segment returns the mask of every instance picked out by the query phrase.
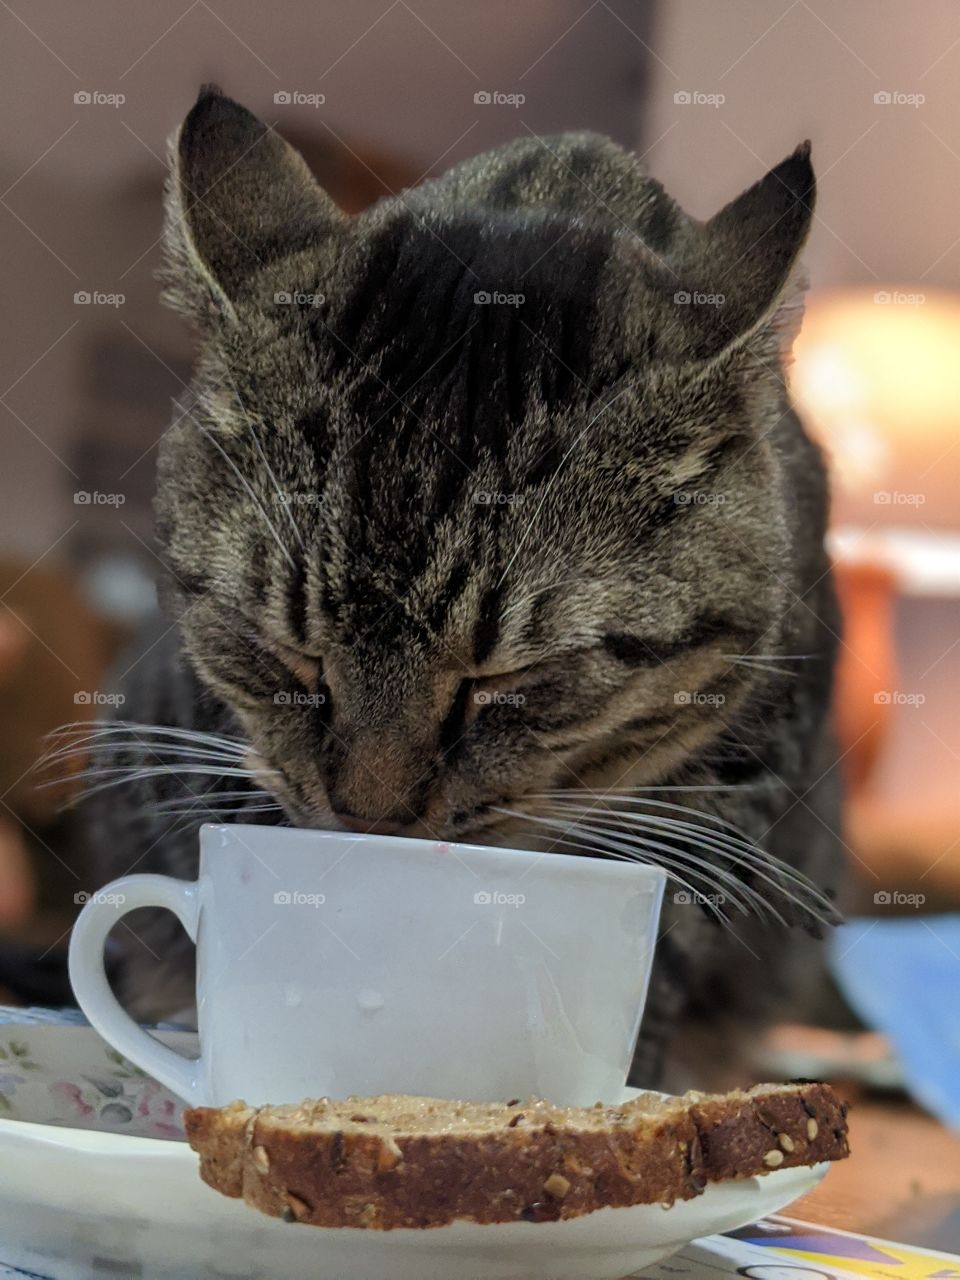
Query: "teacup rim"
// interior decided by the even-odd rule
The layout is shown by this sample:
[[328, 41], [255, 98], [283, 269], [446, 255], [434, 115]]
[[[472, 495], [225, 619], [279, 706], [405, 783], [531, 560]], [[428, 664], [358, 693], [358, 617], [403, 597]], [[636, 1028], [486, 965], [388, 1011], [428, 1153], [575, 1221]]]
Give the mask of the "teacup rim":
[[656, 885], [665, 885], [668, 877], [665, 868], [655, 863], [621, 860], [605, 856], [594, 857], [541, 850], [526, 850], [503, 846], [484, 845], [461, 841], [447, 841], [403, 836], [278, 826], [250, 823], [226, 823], [206, 822], [200, 828], [201, 841], [206, 833], [220, 832], [226, 835], [252, 831], [290, 837], [343, 841], [360, 844], [403, 845], [403, 852], [435, 857], [439, 847], [474, 854], [481, 853], [510, 859], [511, 865], [528, 865], [529, 869], [546, 859], [553, 867], [582, 875], [635, 881], [640, 877], [645, 877]]

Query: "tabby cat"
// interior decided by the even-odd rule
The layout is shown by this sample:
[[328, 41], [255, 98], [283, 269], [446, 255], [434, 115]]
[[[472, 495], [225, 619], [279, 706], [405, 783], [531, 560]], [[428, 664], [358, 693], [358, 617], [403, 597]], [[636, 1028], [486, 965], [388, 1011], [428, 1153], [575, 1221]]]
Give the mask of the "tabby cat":
[[[200, 822], [239, 820], [379, 832], [655, 861], [671, 872], [650, 1000], [634, 1065], [634, 1082], [677, 1084], [703, 1029], [730, 1039], [709, 1056], [728, 1064], [742, 1029], [790, 1008], [819, 972], [818, 947], [839, 872], [839, 797], [828, 715], [838, 623], [823, 540], [827, 499], [822, 460], [786, 401], [783, 366], [803, 293], [797, 261], [813, 217], [814, 179], [806, 143], [705, 224], [686, 215], [631, 156], [603, 137], [577, 133], [511, 142], [352, 218], [338, 212], [295, 151], [244, 108], [207, 87], [174, 139], [166, 224], [166, 296], [194, 322], [202, 340], [194, 380], [160, 446], [156, 508], [166, 626], [142, 651], [125, 685], [124, 721], [97, 730], [87, 804], [99, 882], [132, 869], [194, 876]], [[141, 1018], [180, 1016], [192, 1006], [191, 948], [171, 915], [152, 914], [118, 931], [118, 985]]]

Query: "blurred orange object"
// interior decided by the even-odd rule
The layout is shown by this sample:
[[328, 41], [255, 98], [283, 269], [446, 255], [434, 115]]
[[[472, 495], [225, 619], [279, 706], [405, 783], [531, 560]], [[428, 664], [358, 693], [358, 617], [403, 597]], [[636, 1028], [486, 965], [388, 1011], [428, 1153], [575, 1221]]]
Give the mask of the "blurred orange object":
[[22, 831], [16, 822], [0, 817], [0, 928], [21, 925], [31, 918], [36, 906], [37, 884]]
[[0, 560], [0, 815], [15, 816], [32, 825], [51, 821], [71, 791], [68, 777], [60, 787], [38, 788], [39, 776], [32, 770], [43, 749], [46, 735], [66, 722], [91, 720], [103, 714], [94, 696], [104, 685], [105, 671], [117, 645], [116, 631], [87, 604], [69, 569], [31, 567], [13, 558]]
[[44, 748], [46, 735], [65, 722], [90, 720], [100, 713], [94, 694], [103, 687], [106, 668], [120, 638], [115, 627], [105, 622], [88, 606], [70, 570], [29, 565], [21, 560], [1, 558], [0, 563], [0, 930], [15, 930], [31, 923], [39, 910], [54, 903], [69, 902], [75, 889], [74, 880], [46, 843], [61, 806], [76, 785], [72, 775], [83, 765], [80, 756], [60, 766], [60, 784], [42, 789], [35, 766]]
[[[36, 885], [23, 835], [18, 825], [0, 814], [0, 927], [20, 924], [30, 917], [35, 905]], [[25, 626], [8, 611], [0, 610], [0, 687], [12, 681], [28, 647], [29, 634]]]
[[891, 690], [895, 688], [895, 659], [893, 637], [893, 608], [896, 577], [892, 570], [882, 565], [859, 562], [836, 564], [834, 570], [843, 623], [843, 640], [837, 666], [834, 718], [842, 756], [842, 768], [849, 796], [853, 796], [865, 786], [880, 753], [888, 729], [891, 710]]

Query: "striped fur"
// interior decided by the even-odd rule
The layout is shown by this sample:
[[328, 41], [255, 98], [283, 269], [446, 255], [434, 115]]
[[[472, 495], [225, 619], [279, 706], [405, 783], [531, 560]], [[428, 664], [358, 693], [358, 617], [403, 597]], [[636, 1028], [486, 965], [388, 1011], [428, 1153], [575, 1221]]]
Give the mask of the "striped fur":
[[[160, 447], [157, 511], [166, 608], [181, 641], [152, 679], [195, 681], [190, 722], [226, 730], [249, 743], [263, 789], [281, 806], [274, 820], [335, 828], [338, 814], [397, 825], [405, 834], [554, 848], [559, 834], [533, 826], [537, 795], [657, 786], [704, 815], [718, 815], [829, 890], [835, 878], [837, 812], [826, 718], [837, 627], [823, 540], [826, 500], [822, 462], [786, 401], [781, 364], [799, 294], [796, 262], [812, 217], [814, 175], [804, 146], [706, 224], [689, 219], [626, 152], [590, 134], [523, 140], [471, 161], [352, 220], [338, 213], [288, 146], [242, 108], [212, 90], [204, 92], [174, 141], [167, 228], [167, 296], [196, 322], [203, 340], [193, 387]], [[814, 968], [804, 944], [749, 919], [735, 942], [698, 908], [670, 904], [636, 1078], [652, 1083], [682, 1018], [754, 1004], [738, 963], [746, 947], [777, 1000]], [[189, 860], [195, 826], [176, 838], [157, 839], [142, 868]], [[142, 1011], [163, 1012], [182, 997], [145, 989], [140, 972], [128, 982]], [[794, 902], [787, 920], [810, 927], [813, 917]], [[785, 655], [781, 666], [735, 657]]]

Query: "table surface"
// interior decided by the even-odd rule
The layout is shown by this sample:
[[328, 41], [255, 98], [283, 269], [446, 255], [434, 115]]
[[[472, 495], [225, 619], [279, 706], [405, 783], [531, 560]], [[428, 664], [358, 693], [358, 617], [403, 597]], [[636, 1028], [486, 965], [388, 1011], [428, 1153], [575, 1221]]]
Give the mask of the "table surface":
[[960, 1254], [960, 1134], [947, 1131], [937, 1121], [909, 1103], [898, 1100], [887, 1103], [852, 1099], [849, 1115], [851, 1156], [833, 1167], [825, 1179], [814, 1191], [788, 1208], [789, 1216], [842, 1229]]

